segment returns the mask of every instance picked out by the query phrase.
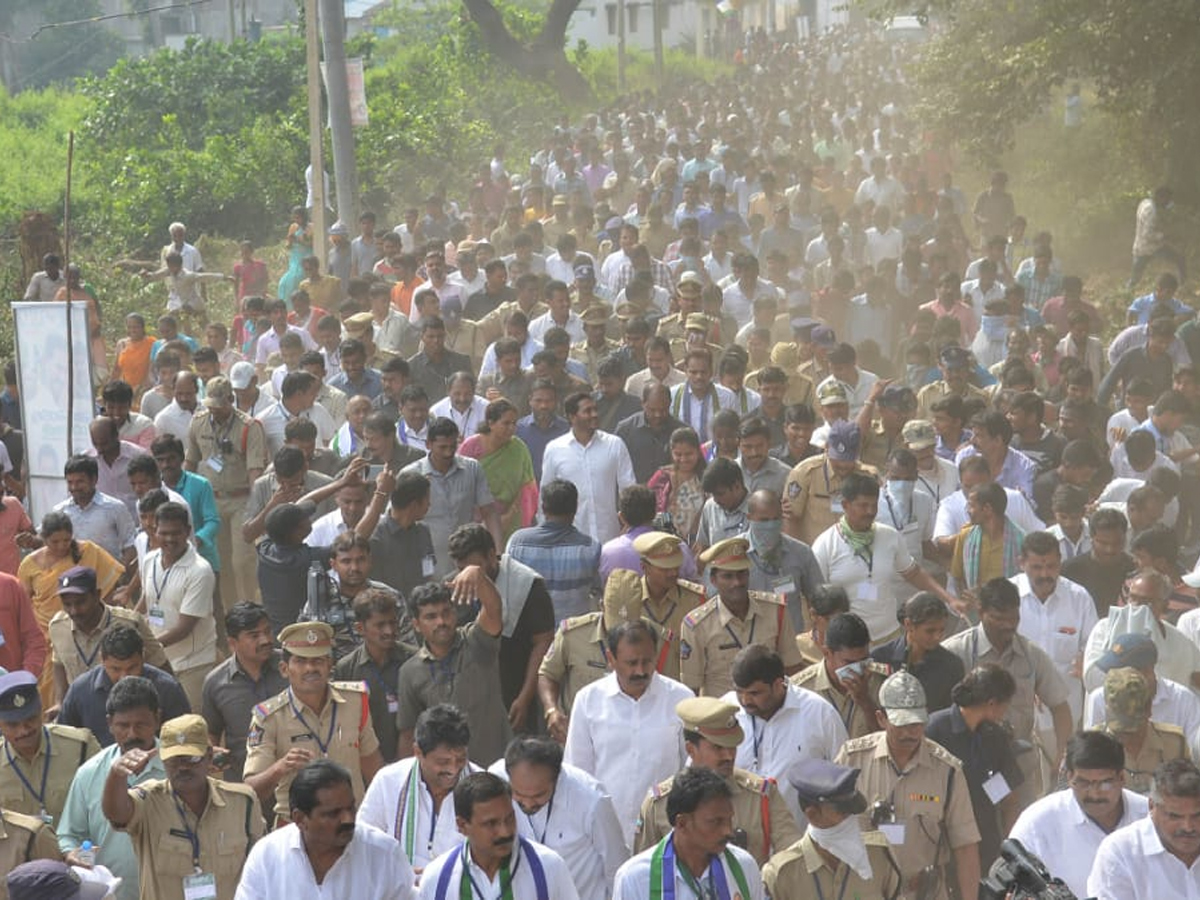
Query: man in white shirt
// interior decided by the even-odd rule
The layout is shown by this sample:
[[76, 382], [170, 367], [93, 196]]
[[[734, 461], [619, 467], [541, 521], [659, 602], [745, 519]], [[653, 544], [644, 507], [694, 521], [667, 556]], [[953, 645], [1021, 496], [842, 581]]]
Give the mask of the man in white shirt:
[[836, 345], [829, 351], [828, 360], [831, 374], [817, 385], [818, 393], [826, 383], [839, 382], [845, 391], [849, 405], [849, 417], [851, 421], [855, 420], [870, 396], [879, 376], [857, 367], [857, 353], [853, 345], [844, 342]]
[[279, 343], [282, 336], [287, 333], [292, 332], [299, 335], [306, 351], [319, 349], [315, 341], [307, 329], [292, 325], [287, 322], [288, 309], [284, 300], [278, 299], [268, 303], [265, 310], [271, 322], [271, 328], [258, 337], [254, 361], [259, 370], [263, 373], [271, 355], [279, 351]]
[[657, 673], [658, 635], [641, 619], [622, 623], [608, 633], [605, 653], [613, 672], [579, 690], [573, 701], [563, 760], [597, 778], [611, 796], [626, 844], [631, 844], [643, 797], [654, 785], [676, 774], [686, 761], [681, 722], [675, 714], [675, 704], [695, 694], [681, 683]]
[[315, 399], [321, 388], [321, 382], [313, 375], [303, 370], [287, 374], [281, 385], [281, 398], [258, 417], [263, 427], [269, 453], [272, 457], [285, 443], [284, 433], [287, 421], [297, 416], [309, 419], [316, 425], [318, 433], [318, 446], [325, 447], [337, 432], [337, 428], [330, 415]]
[[1113, 832], [1099, 845], [1084, 895], [1101, 900], [1161, 900], [1165, 898], [1192, 898], [1200, 895], [1200, 771], [1190, 760], [1179, 758], [1163, 763], [1156, 772], [1149, 803], [1149, 816]]
[[1021, 813], [1008, 835], [1046, 863], [1054, 876], [1060, 878], [1078, 899], [1087, 896], [1087, 880], [1096, 852], [1106, 835], [1144, 818], [1149, 811], [1146, 797], [1124, 788], [1124, 750], [1115, 737], [1101, 731], [1083, 731], [1074, 735], [1068, 744], [1065, 765], [1069, 789], [1056, 791], [1035, 802]]
[[801, 759], [814, 758], [832, 760], [848, 738], [847, 730], [833, 705], [812, 691], [794, 686], [786, 680], [782, 658], [770, 649], [754, 643], [740, 651], [733, 661], [732, 674], [735, 689], [721, 699], [740, 705], [737, 719], [746, 737], [738, 748], [735, 767], [776, 781], [787, 806], [802, 829], [806, 821], [791, 781], [792, 770]]
[[165, 649], [174, 674], [184, 690], [193, 709], [202, 708], [202, 690], [204, 678], [216, 663], [216, 634], [213, 606], [216, 577], [209, 563], [199, 555], [191, 540], [192, 532], [187, 508], [170, 501], [156, 510], [155, 538], [159, 547], [147, 554], [141, 576], [148, 625]]
[[488, 401], [475, 393], [477, 381], [472, 372], [460, 372], [452, 376], [448, 383], [448, 395], [430, 408], [429, 413], [430, 418], [448, 417], [455, 423], [464, 439], [477, 433], [480, 425], [483, 421]]
[[[688, 350], [684, 363], [686, 380], [671, 387], [671, 415], [697, 432], [702, 442], [712, 438], [712, 421], [720, 410], [737, 408], [737, 396], [729, 389], [713, 382], [713, 354], [707, 347], [700, 347]], [[647, 359], [649, 364], [651, 350], [648, 344]]]
[[[1010, 579], [1017, 588], [1021, 603], [1019, 633], [1045, 650], [1067, 683], [1073, 722], [1077, 725], [1081, 720], [1084, 692], [1081, 675], [1082, 661], [1087, 639], [1097, 620], [1095, 605], [1089, 593], [1081, 586], [1061, 576], [1062, 558], [1058, 539], [1048, 532], [1038, 531], [1025, 535], [1019, 559], [1023, 573]], [[1038, 730], [1052, 735], [1052, 724], [1045, 714]]]
[[667, 814], [673, 831], [655, 846], [634, 856], [618, 870], [613, 893], [614, 900], [644, 900], [649, 897], [687, 897], [696, 899], [737, 897], [746, 900], [763, 900], [764, 894], [760, 871], [753, 857], [745, 850], [728, 842], [733, 829], [732, 790], [724, 779], [712, 769], [688, 768], [675, 777], [668, 799]]
[[[401, 759], [381, 769], [371, 781], [357, 815], [357, 823], [373, 826], [398, 841], [405, 857], [419, 876], [432, 860], [454, 847], [460, 840], [453, 813], [453, 790], [465, 776], [482, 770], [468, 761], [469, 724], [461, 711], [449, 704], [438, 704], [422, 712], [416, 721], [411, 757]], [[411, 748], [398, 746], [397, 753], [407, 753]]]
[[887, 174], [887, 160], [882, 156], [876, 156], [871, 160], [870, 169], [872, 174], [860, 183], [855, 193], [854, 204], [862, 208], [869, 200], [877, 210], [880, 206], [886, 206], [891, 210], [902, 210], [906, 191], [900, 182]]
[[[943, 496], [937, 511], [934, 529], [934, 539], [956, 536], [969, 522], [967, 507], [967, 493], [990, 480], [988, 464], [982, 457], [972, 456], [963, 458], [958, 467], [962, 487], [948, 496]], [[1004, 488], [1007, 499], [1005, 515], [1012, 523], [1026, 533], [1045, 530], [1045, 524], [1038, 518], [1025, 496], [1016, 489]]]
[[43, 258], [43, 270], [34, 273], [23, 295], [24, 301], [52, 301], [60, 289], [67, 285], [61, 266], [61, 258], [55, 253], [46, 253]]
[[[1183, 731], [1195, 758], [1200, 758], [1200, 697], [1183, 685], [1157, 674], [1155, 670], [1159, 656], [1157, 647], [1147, 634], [1124, 634], [1115, 638], [1109, 650], [1095, 665], [1103, 674], [1114, 668], [1134, 668], [1142, 675], [1153, 692], [1150, 720], [1177, 726]], [[1085, 703], [1083, 727], [1089, 729], [1103, 723], [1106, 717], [1103, 686], [1090, 690]]]
[[574, 766], [564, 765], [562, 746], [550, 739], [527, 736], [518, 738], [509, 745], [504, 758], [493, 764], [488, 770], [510, 782], [519, 835], [559, 853], [565, 861], [581, 900], [609, 900], [616, 871], [629, 855], [611, 797], [596, 779]]
[[1108, 618], [1097, 623], [1088, 639], [1083, 666], [1084, 680], [1089, 689], [1101, 686], [1103, 682], [1100, 664], [1105, 655], [1121, 642], [1121, 636], [1133, 633], [1147, 633], [1158, 649], [1158, 662], [1155, 669], [1156, 673], [1200, 692], [1200, 648], [1165, 620], [1172, 588], [1170, 579], [1158, 572], [1143, 570], [1132, 577], [1128, 583], [1127, 606], [1111, 609]]
[[991, 259], [984, 259], [980, 264], [978, 278], [963, 282], [961, 286], [961, 292], [966, 301], [974, 309], [976, 324], [980, 321], [984, 314], [985, 308], [990, 302], [1005, 299], [1006, 291], [1005, 287], [997, 278], [997, 266]]
[[866, 229], [866, 261], [873, 269], [877, 269], [880, 263], [887, 259], [898, 263], [903, 252], [904, 236], [900, 230], [892, 226], [893, 210], [886, 206], [877, 206], [873, 216], [873, 227]]
[[[923, 419], [913, 419], [904, 424], [901, 435], [904, 446], [913, 453], [917, 461], [917, 474], [915, 490], [932, 498], [937, 510], [944, 498], [948, 498], [959, 488], [959, 475], [957, 467], [950, 461], [939, 457], [936, 452], [937, 434], [931, 422]], [[964, 497], [963, 507], [964, 523], [966, 514]]]
[[185, 371], [176, 374], [173, 383], [173, 401], [155, 416], [154, 425], [156, 436], [170, 435], [186, 441], [188, 435], [192, 419], [196, 411], [199, 386], [198, 376], [191, 372]]
[[565, 861], [559, 854], [518, 834], [510, 786], [502, 778], [489, 772], [468, 775], [454, 790], [456, 824], [465, 840], [433, 861], [422, 875], [418, 895], [421, 900], [456, 900], [466, 895], [483, 900], [516, 897], [526, 900], [580, 900]]
[[380, 900], [411, 900], [416, 896], [414, 871], [396, 841], [381, 831], [354, 821], [355, 803], [350, 772], [330, 759], [317, 759], [298, 771], [288, 791], [292, 823], [271, 833], [256, 843], [246, 860], [234, 900], [267, 900], [323, 897]]
[[629, 451], [622, 439], [598, 429], [599, 419], [595, 401], [589, 394], [577, 393], [566, 398], [564, 409], [572, 430], [548, 443], [543, 456], [541, 483], [543, 487], [558, 478], [573, 482], [579, 489], [579, 503], [574, 522], [575, 527], [594, 538], [602, 544], [618, 535], [621, 529], [616, 503], [621, 490], [636, 483]]
[[561, 327], [568, 332], [572, 344], [582, 342], [587, 338], [580, 315], [571, 309], [569, 289], [566, 283], [559, 281], [549, 281], [545, 289], [545, 295], [548, 311], [532, 320], [529, 325], [529, 336], [535, 340], [542, 340], [546, 332], [553, 327]]

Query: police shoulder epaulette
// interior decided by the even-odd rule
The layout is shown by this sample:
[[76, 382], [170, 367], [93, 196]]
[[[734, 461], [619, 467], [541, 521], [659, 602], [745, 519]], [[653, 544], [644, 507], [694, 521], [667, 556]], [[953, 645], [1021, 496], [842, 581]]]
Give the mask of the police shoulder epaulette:
[[886, 847], [890, 846], [888, 839], [883, 833], [877, 830], [864, 830], [862, 833], [863, 843], [869, 846]]
[[560, 627], [564, 633], [581, 627], [594, 625], [601, 616], [601, 612], [593, 612], [564, 619]]
[[92, 736], [90, 731], [86, 728], [75, 727], [62, 724], [52, 724], [48, 726], [52, 731], [53, 739], [64, 738], [75, 741], [79, 743], [87, 743]]
[[742, 769], [734, 768], [733, 779], [735, 783], [756, 793], [765, 793], [769, 790], [770, 780], [756, 774]]
[[666, 797], [669, 793], [673, 783], [673, 777], [656, 784], [651, 787], [649, 793], [650, 797], [656, 800]]
[[678, 579], [677, 584], [681, 589], [686, 590], [705, 596], [705, 589], [698, 583], [683, 579]]
[[808, 666], [791, 676], [790, 681], [793, 685], [800, 686], [804, 686], [817, 678], [824, 664], [822, 663]]
[[0, 813], [5, 824], [9, 826], [14, 826], [25, 830], [31, 833], [35, 833], [40, 829], [44, 827], [49, 827], [43, 820], [35, 816], [18, 813], [4, 808]]
[[960, 759], [944, 747], [931, 740], [926, 739], [925, 744], [930, 752], [931, 756], [957, 768], [962, 769], [962, 763]]
[[361, 693], [369, 693], [369, 688], [365, 681], [331, 681], [329, 686], [340, 691], [345, 691]]
[[258, 704], [254, 708], [259, 716], [264, 718], [285, 707], [288, 703], [288, 693], [286, 690]]
[[862, 751], [875, 748], [881, 738], [887, 735], [883, 732], [878, 732], [847, 740], [843, 745], [843, 750], [848, 753]]
[[689, 612], [683, 619], [683, 623], [693, 628], [710, 615], [716, 612], [718, 600], [714, 598]]
[[785, 604], [785, 600], [775, 593], [764, 591], [756, 591], [752, 590], [748, 592], [751, 599], [777, 606]]

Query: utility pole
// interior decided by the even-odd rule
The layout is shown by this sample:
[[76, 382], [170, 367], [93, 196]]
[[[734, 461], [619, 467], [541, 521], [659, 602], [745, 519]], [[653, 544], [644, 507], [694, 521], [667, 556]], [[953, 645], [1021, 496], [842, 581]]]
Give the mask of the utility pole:
[[623, 93], [626, 89], [626, 9], [625, 0], [617, 0], [618, 38], [618, 90]]
[[664, 54], [662, 24], [662, 3], [668, 0], [651, 0], [653, 37], [654, 67], [656, 84], [661, 88], [664, 78]]
[[354, 136], [350, 118], [349, 95], [344, 41], [345, 35], [344, 0], [321, 0], [321, 26], [324, 49], [326, 84], [332, 140], [337, 206], [340, 221], [353, 230], [357, 221], [357, 197], [358, 193]]
[[311, 177], [313, 204], [311, 223], [313, 253], [320, 258], [325, 242], [325, 209], [326, 205], [324, 177], [323, 136], [321, 109], [321, 84], [320, 71], [317, 0], [305, 0], [306, 55]]
[[236, 16], [236, 4], [237, 0], [228, 0], [228, 12], [229, 38], [230, 44], [237, 40]]

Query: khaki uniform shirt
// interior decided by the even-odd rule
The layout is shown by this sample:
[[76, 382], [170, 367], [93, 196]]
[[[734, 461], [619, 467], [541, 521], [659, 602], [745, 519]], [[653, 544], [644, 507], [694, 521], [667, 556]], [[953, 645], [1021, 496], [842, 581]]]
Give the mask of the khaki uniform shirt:
[[[485, 347], [503, 335], [508, 321], [513, 313], [522, 309], [516, 299], [504, 302], [477, 322], [479, 339]], [[542, 301], [537, 301], [526, 315], [530, 323], [539, 316], [549, 311], [549, 307]]]
[[601, 612], [594, 612], [565, 619], [555, 633], [553, 641], [539, 667], [539, 674], [559, 684], [558, 707], [568, 715], [575, 696], [581, 688], [607, 675], [608, 667], [604, 651], [606, 634]]
[[[1186, 737], [1180, 728], [1169, 724], [1151, 721], [1138, 753], [1132, 756], [1127, 748], [1125, 758], [1126, 788], [1142, 795], [1149, 795], [1152, 786], [1153, 774], [1159, 765], [1172, 759], [1181, 758], [1190, 758]], [[1107, 723], [1097, 727], [1120, 739], [1121, 735], [1110, 730]]]
[[[88, 759], [101, 750], [96, 739], [88, 729], [56, 724], [47, 724], [38, 750], [31, 761], [27, 761], [8, 745], [7, 740], [0, 740], [0, 808], [38, 818], [44, 815], [53, 820], [48, 823], [54, 828], [63, 809], [76, 770]], [[42, 780], [45, 771], [45, 788], [40, 801], [34, 792], [43, 793]], [[33, 790], [22, 783], [21, 775]]]
[[[61, 860], [62, 855], [54, 831], [39, 819], [3, 809], [0, 813], [0, 871], [7, 873], [20, 864], [39, 859]], [[9, 900], [6, 879], [0, 877], [0, 900]]]
[[877, 423], [871, 429], [862, 435], [859, 457], [861, 463], [871, 466], [881, 471], [885, 468], [888, 455], [895, 449], [905, 448], [900, 434], [890, 437], [885, 433], [881, 424]]
[[776, 595], [763, 592], [750, 591], [749, 609], [745, 620], [737, 619], [719, 598], [714, 598], [687, 615], [683, 620], [680, 637], [681, 681], [704, 696], [720, 697], [734, 689], [731, 672], [733, 660], [741, 649], [752, 644], [760, 644], [779, 653], [786, 668], [799, 666], [802, 660], [795, 642], [795, 633], [784, 603]]
[[[815, 390], [814, 383], [806, 376], [800, 373], [798, 369], [786, 370], [787, 376], [787, 388], [783, 401], [785, 405], [802, 404], [810, 407], [814, 406]], [[761, 370], [757, 370], [747, 375], [744, 382], [745, 387], [756, 391], [760, 389], [759, 376]]]
[[[200, 408], [192, 419], [185, 443], [187, 464], [196, 466], [196, 472], [210, 482], [218, 500], [230, 492], [244, 492], [248, 495], [251, 485], [248, 470], [255, 469], [261, 473], [270, 463], [265, 435], [261, 424], [240, 410], [234, 409], [232, 419], [223, 427], [218, 427], [207, 409]], [[228, 439], [233, 451], [222, 453], [220, 447], [221, 439]], [[212, 460], [218, 460], [215, 468]]]
[[[918, 411], [916, 417], [932, 421], [932, 405], [956, 393], [945, 380], [939, 380], [921, 388], [917, 394]], [[978, 398], [986, 402], [987, 398], [986, 392], [968, 383], [967, 389], [962, 395], [963, 399]]]
[[892, 900], [899, 892], [901, 886], [899, 871], [889, 849], [886, 837], [878, 831], [864, 831], [863, 838], [872, 872], [870, 880], [864, 880], [842, 861], [832, 870], [818, 850], [810, 835], [805, 834], [798, 842], [772, 857], [763, 869], [764, 885], [772, 900], [832, 900], [842, 896], [856, 900]]
[[[197, 864], [201, 872], [215, 876], [217, 900], [233, 900], [244, 863], [251, 847], [266, 832], [257, 795], [248, 786], [220, 781], [210, 777], [208, 802], [199, 819], [176, 798], [167, 779], [149, 781], [130, 789], [129, 795], [134, 805], [133, 816], [122, 830], [128, 833], [138, 860], [141, 896], [158, 900], [184, 900], [184, 878], [193, 875]], [[189, 833], [198, 840], [199, 859], [197, 863]]]
[[[823, 658], [790, 678], [793, 685], [813, 691], [831, 703], [838, 712], [850, 738], [861, 737], [879, 730], [872, 710], [865, 710], [853, 700], [848, 692], [842, 693], [831, 683]], [[866, 675], [870, 696], [877, 709], [880, 686], [889, 674], [887, 667], [868, 659]]]
[[685, 338], [686, 332], [679, 313], [674, 313], [659, 320], [656, 331], [656, 336], [661, 337], [672, 343]]
[[643, 607], [643, 617], [658, 627], [660, 639], [660, 658], [659, 673], [676, 680], [680, 679], [680, 635], [684, 616], [705, 604], [706, 598], [703, 588], [698, 584], [682, 579], [658, 601], [650, 599], [644, 578], [627, 570], [617, 570], [611, 574], [605, 588], [606, 598], [616, 594], [618, 605], [620, 597], [625, 596], [632, 600], [640, 596]]
[[[478, 372], [487, 345], [483, 343], [479, 326], [474, 321], [463, 319], [453, 333], [447, 328], [445, 340], [445, 349], [466, 355], [471, 359], [474, 369]], [[414, 348], [413, 353], [418, 352]]]
[[[764, 778], [741, 769], [735, 769], [731, 778], [726, 781], [733, 790], [733, 828], [745, 830], [747, 840], [746, 849], [761, 867], [772, 854], [792, 845], [800, 836], [801, 832], [786, 805], [774, 779]], [[634, 837], [634, 854], [653, 847], [672, 830], [667, 817], [667, 799], [674, 779], [667, 779], [652, 788], [642, 804]]]
[[814, 358], [801, 363], [797, 368], [798, 373], [809, 379], [814, 385], [818, 384], [833, 373], [828, 366], [820, 366], [814, 356]]
[[[791, 524], [788, 533], [811, 546], [819, 535], [838, 521], [842, 514], [841, 505], [841, 486], [843, 479], [837, 475], [829, 464], [826, 456], [822, 454], [802, 461], [792, 469], [784, 488], [784, 499], [790, 503], [790, 513], [785, 524]], [[859, 462], [855, 471], [872, 476], [877, 474], [874, 469]]]
[[132, 610], [108, 606], [100, 624], [92, 634], [84, 634], [64, 611], [55, 612], [48, 625], [52, 662], [63, 666], [69, 684], [82, 674], [94, 668], [100, 663], [100, 644], [104, 635], [115, 627], [131, 627], [136, 629], [144, 643], [143, 657], [145, 662], [161, 669], [167, 662], [165, 651], [158, 639], [154, 636], [144, 616]]
[[606, 338], [604, 344], [598, 348], [588, 345], [586, 340], [572, 345], [569, 355], [571, 359], [583, 363], [586, 367], [589, 381], [593, 384], [598, 383], [598, 367], [601, 362], [619, 350], [621, 345], [617, 341]]
[[[946, 879], [945, 865], [952, 857], [952, 850], [980, 842], [980, 837], [971, 803], [969, 789], [959, 761], [940, 745], [926, 738], [904, 772], [898, 772], [888, 750], [885, 732], [879, 732], [846, 742], [835, 760], [838, 764], [860, 769], [857, 788], [866, 797], [869, 809], [877, 800], [894, 804], [896, 822], [904, 824], [904, 843], [890, 848], [900, 869], [906, 895], [911, 895], [915, 879], [922, 869], [935, 863], [943, 869], [943, 886]], [[861, 817], [864, 830], [871, 827], [869, 812]], [[944, 826], [946, 838], [939, 852], [938, 846]], [[947, 897], [944, 885], [938, 897]]]
[[[360, 759], [373, 753], [380, 747], [370, 717], [367, 686], [361, 682], [332, 681], [329, 685], [329, 697], [319, 715], [294, 698], [290, 688], [254, 708], [247, 740], [247, 756], [243, 777], [259, 774], [284, 757], [293, 746], [311, 750], [315, 756], [329, 758], [347, 768], [352, 774], [356, 802], [361, 803], [364, 793]], [[275, 790], [277, 816], [288, 816], [288, 792], [293, 775], [289, 774], [281, 778]]]
[[[824, 658], [822, 650], [816, 643], [812, 635], [812, 631], [808, 631], [797, 635], [796, 642], [797, 647], [806, 666], [810, 666], [816, 663], [822, 663]], [[799, 677], [802, 672], [793, 677]]]

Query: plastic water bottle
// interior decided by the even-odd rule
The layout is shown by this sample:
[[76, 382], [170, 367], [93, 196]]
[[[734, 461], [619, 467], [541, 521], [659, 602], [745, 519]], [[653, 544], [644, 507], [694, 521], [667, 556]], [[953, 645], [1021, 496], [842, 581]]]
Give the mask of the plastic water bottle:
[[94, 867], [96, 854], [91, 840], [84, 840], [76, 854], [82, 866], [90, 867]]

